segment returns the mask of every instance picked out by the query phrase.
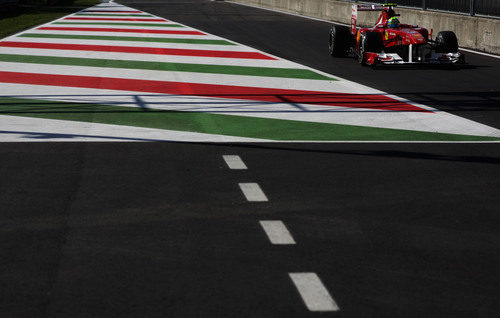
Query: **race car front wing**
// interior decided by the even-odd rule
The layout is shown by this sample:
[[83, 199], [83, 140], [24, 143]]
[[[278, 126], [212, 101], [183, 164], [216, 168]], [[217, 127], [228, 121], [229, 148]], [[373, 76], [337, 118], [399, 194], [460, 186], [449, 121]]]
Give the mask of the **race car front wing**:
[[442, 53], [438, 52], [437, 53], [433, 47], [426, 47], [428, 48], [421, 47], [415, 51], [412, 45], [409, 45], [408, 50], [408, 55], [405, 60], [399, 53], [376, 53], [366, 52], [365, 60], [367, 65], [386, 64], [390, 65], [393, 64], [463, 64], [465, 61], [464, 55], [459, 52]]

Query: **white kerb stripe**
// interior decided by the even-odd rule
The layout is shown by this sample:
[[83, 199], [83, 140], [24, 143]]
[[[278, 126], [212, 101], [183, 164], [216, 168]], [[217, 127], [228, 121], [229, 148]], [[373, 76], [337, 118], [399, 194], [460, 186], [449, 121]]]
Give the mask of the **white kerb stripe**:
[[282, 221], [259, 221], [261, 225], [268, 237], [271, 243], [277, 245], [291, 245], [296, 244], [294, 239]]
[[338, 311], [339, 307], [329, 293], [319, 278], [316, 273], [289, 273], [289, 275], [295, 285], [308, 309], [311, 311]]
[[240, 157], [236, 155], [223, 155], [223, 159], [224, 159], [228, 167], [233, 170], [245, 170], [248, 168], [247, 167]]
[[239, 183], [239, 186], [248, 201], [255, 202], [263, 202], [268, 201], [268, 199], [257, 183]]

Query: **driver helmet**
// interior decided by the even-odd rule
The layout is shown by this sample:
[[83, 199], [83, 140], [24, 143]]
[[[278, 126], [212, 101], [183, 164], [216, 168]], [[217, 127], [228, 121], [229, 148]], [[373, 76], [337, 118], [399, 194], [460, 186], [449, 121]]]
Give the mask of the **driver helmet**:
[[387, 27], [392, 28], [397, 28], [401, 25], [400, 24], [399, 20], [395, 17], [391, 17], [387, 22]]

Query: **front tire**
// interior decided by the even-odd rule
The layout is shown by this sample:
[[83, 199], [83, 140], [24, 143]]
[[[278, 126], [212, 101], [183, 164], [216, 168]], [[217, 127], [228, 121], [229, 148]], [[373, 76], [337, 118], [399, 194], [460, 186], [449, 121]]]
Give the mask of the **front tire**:
[[382, 37], [380, 33], [376, 32], [368, 32], [361, 34], [361, 36], [358, 51], [358, 62], [362, 65], [367, 65], [366, 61], [365, 52], [377, 53], [381, 53], [383, 46]]
[[450, 31], [442, 31], [437, 34], [435, 42], [436, 42], [436, 52], [439, 53], [454, 53], [458, 52], [458, 41], [456, 36], [454, 32]]

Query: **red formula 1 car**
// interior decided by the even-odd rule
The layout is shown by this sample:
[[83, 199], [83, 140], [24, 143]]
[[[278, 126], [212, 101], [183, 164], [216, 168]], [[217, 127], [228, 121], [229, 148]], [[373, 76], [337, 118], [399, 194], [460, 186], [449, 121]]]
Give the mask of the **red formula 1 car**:
[[[331, 27], [329, 37], [329, 51], [332, 56], [346, 56], [350, 55], [356, 57], [361, 65], [392, 64], [452, 64], [465, 62], [464, 56], [458, 50], [458, 42], [455, 33], [451, 31], [442, 31], [437, 34], [436, 38], [432, 41], [432, 28], [430, 35], [427, 29], [412, 25], [400, 24], [394, 11], [395, 4], [375, 5], [360, 5], [352, 4], [351, 27], [335, 25]], [[381, 14], [375, 26], [370, 28], [356, 28], [358, 11], [377, 11], [381, 9]]]

